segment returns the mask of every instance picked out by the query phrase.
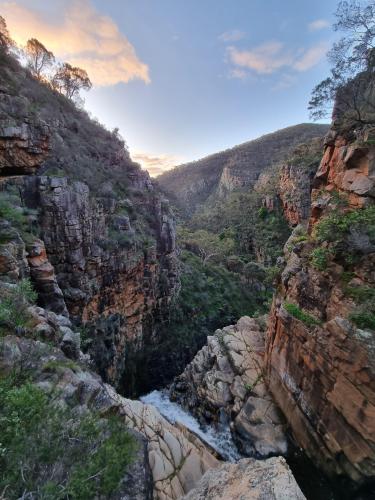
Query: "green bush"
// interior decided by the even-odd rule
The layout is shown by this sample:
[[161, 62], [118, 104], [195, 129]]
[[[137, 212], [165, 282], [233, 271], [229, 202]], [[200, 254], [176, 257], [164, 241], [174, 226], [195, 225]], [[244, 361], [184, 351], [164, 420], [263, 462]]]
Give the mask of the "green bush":
[[313, 250], [310, 255], [310, 260], [313, 267], [321, 271], [327, 270], [326, 269], [329, 261], [329, 257], [332, 255], [332, 251], [328, 248], [318, 247]]
[[345, 295], [346, 295], [352, 298], [355, 302], [360, 304], [365, 302], [371, 299], [375, 299], [375, 288], [367, 286], [349, 286], [349, 285], [344, 288]]
[[316, 236], [319, 241], [328, 241], [333, 242], [342, 241], [349, 232], [355, 230], [367, 234], [371, 241], [375, 241], [375, 206], [370, 206], [370, 207], [359, 209], [344, 213], [336, 211], [333, 212], [318, 223], [316, 229]]
[[9, 376], [0, 380], [0, 491], [6, 491], [6, 498], [15, 499], [30, 494], [30, 498], [89, 500], [101, 495], [106, 498], [117, 488], [127, 466], [132, 460], [136, 447], [135, 441], [128, 433], [121, 422], [115, 417], [105, 420], [90, 414], [76, 414], [70, 409], [53, 403], [55, 395], [45, 393], [38, 387], [29, 382]]
[[294, 304], [285, 302], [283, 306], [286, 311], [294, 317], [309, 326], [313, 326], [320, 325], [321, 321], [316, 318], [305, 312], [296, 305]]
[[356, 312], [351, 313], [348, 318], [360, 328], [363, 329], [370, 329], [375, 331], [375, 313], [370, 311], [360, 311]]
[[0, 336], [9, 333], [14, 333], [15, 328], [23, 328], [27, 326], [31, 318], [28, 309], [29, 305], [35, 302], [37, 298], [37, 295], [32, 286], [30, 280], [25, 279], [14, 285], [12, 285], [7, 288], [2, 288], [1, 292], [0, 307]]
[[[3, 219], [9, 222], [20, 234], [26, 244], [33, 242], [39, 231], [38, 227], [32, 227], [29, 222], [28, 215], [36, 215], [36, 211], [18, 206], [22, 204], [18, 195], [11, 195], [8, 193], [4, 192], [0, 194], [0, 219]], [[14, 237], [15, 235], [8, 231], [6, 232], [2, 231], [0, 238], [1, 245], [2, 244], [6, 243]]]
[[10, 204], [10, 202], [5, 198], [3, 193], [0, 199], [0, 217], [8, 221], [13, 225], [18, 228], [23, 227], [27, 222], [24, 214], [22, 209], [16, 208]]
[[295, 244], [309, 240], [308, 239], [308, 235], [304, 234], [296, 236], [292, 239], [292, 243]]
[[[117, 488], [127, 466], [131, 463], [135, 449], [135, 442], [131, 435], [124, 429], [124, 425], [117, 418], [113, 417], [108, 420], [110, 434], [98, 448], [89, 458], [86, 463], [77, 466], [73, 472], [67, 487], [68, 493], [72, 498], [85, 500], [95, 498], [97, 491], [106, 498]], [[97, 480], [89, 480], [87, 479], [97, 477]]]

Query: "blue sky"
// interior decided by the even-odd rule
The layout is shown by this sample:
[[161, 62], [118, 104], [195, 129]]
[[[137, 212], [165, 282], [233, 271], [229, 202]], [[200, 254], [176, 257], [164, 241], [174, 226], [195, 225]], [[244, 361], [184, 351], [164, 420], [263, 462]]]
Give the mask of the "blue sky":
[[44, 0], [21, 0], [17, 1], [0, 1], [0, 9], [17, 41], [36, 36], [59, 56], [86, 66], [94, 81], [94, 88], [85, 96], [86, 108], [110, 128], [117, 127], [127, 142], [132, 155], [147, 164], [154, 173], [173, 164], [201, 157], [289, 125], [308, 121], [307, 104], [312, 87], [327, 75], [328, 65], [324, 55], [335, 36], [330, 27], [337, 4], [336, 0], [168, 0], [50, 0], [47, 7]]

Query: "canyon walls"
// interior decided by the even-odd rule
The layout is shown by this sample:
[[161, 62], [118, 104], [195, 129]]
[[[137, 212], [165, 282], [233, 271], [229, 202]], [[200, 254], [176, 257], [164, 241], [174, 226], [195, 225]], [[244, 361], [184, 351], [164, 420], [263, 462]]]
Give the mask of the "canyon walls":
[[375, 265], [374, 202], [375, 163], [374, 130], [369, 127], [344, 132], [332, 130], [326, 140], [323, 158], [313, 183], [311, 215], [307, 234], [300, 226], [285, 245], [286, 263], [272, 307], [266, 343], [267, 381], [275, 401], [283, 412], [298, 443], [321, 468], [333, 476], [344, 475], [360, 483], [373, 480], [375, 473], [375, 426], [374, 303]]
[[99, 374], [127, 394], [137, 394], [141, 389], [138, 384], [136, 355], [141, 353], [161, 335], [161, 327], [168, 321], [170, 304], [179, 289], [174, 220], [168, 202], [146, 172], [131, 160], [125, 144], [116, 131], [108, 131], [67, 99], [35, 80], [10, 55], [1, 60], [0, 93], [0, 191], [3, 218], [16, 221], [6, 231], [17, 231], [24, 246], [22, 252], [29, 268], [28, 274], [38, 294], [39, 305], [58, 314], [68, 316], [81, 333], [83, 349], [90, 354]]

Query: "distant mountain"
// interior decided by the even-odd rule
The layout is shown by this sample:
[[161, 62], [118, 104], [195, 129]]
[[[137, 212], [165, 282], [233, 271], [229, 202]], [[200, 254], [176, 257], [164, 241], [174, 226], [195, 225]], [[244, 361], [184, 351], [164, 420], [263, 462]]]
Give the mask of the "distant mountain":
[[227, 193], [236, 189], [253, 186], [263, 170], [272, 165], [285, 159], [295, 146], [316, 137], [323, 137], [328, 130], [328, 125], [318, 124], [309, 124], [305, 123], [285, 128], [226, 150], [208, 156], [203, 159], [181, 165], [160, 175], [157, 179], [162, 189], [171, 200], [188, 214], [194, 213], [196, 209], [212, 196], [223, 196]]

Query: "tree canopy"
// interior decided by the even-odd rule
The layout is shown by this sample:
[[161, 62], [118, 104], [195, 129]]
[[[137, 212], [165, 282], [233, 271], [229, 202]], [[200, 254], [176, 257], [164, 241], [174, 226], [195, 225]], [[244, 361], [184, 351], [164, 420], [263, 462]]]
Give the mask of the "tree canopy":
[[26, 57], [28, 62], [28, 67], [34, 76], [39, 80], [43, 80], [43, 73], [48, 67], [52, 66], [55, 60], [54, 54], [50, 51], [48, 51], [44, 45], [36, 39], [32, 38], [33, 39], [28, 40], [25, 50]]
[[336, 13], [336, 22], [333, 27], [337, 31], [343, 32], [344, 36], [334, 43], [328, 54], [328, 58], [332, 66], [329, 77], [318, 84], [313, 90], [309, 106], [312, 119], [320, 119], [327, 116], [333, 108], [332, 119], [342, 118], [346, 120], [363, 123], [375, 122], [374, 72], [375, 68], [375, 0], [370, 0], [363, 2], [356, 0], [340, 1]]
[[0, 15], [0, 49], [7, 51], [10, 47], [14, 45], [14, 43], [9, 33], [5, 19]]
[[67, 63], [63, 63], [58, 68], [51, 81], [52, 87], [62, 93], [71, 100], [77, 98], [81, 89], [86, 90], [90, 90], [92, 86], [91, 82], [86, 71], [78, 67], [74, 67]]

